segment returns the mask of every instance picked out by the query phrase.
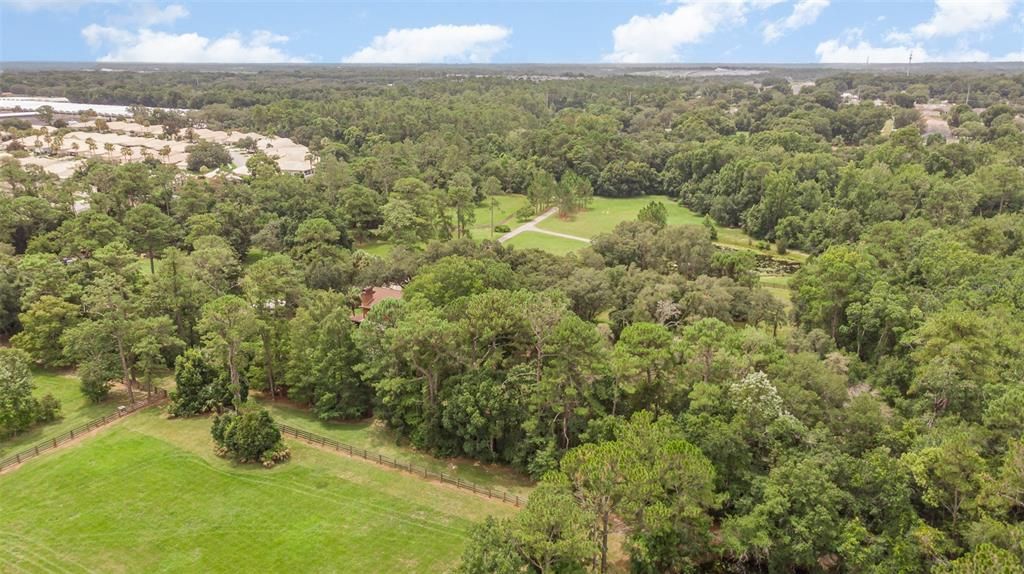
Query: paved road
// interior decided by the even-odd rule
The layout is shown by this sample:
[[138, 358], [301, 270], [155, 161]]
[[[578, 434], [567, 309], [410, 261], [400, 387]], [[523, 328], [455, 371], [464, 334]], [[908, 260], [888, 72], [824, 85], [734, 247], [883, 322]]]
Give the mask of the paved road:
[[518, 235], [524, 232], [529, 231], [550, 235], [567, 239], [590, 243], [590, 239], [572, 235], [541, 229], [536, 225], [558, 212], [558, 207], [552, 207], [544, 213], [503, 235], [499, 238], [499, 242], [504, 243]]

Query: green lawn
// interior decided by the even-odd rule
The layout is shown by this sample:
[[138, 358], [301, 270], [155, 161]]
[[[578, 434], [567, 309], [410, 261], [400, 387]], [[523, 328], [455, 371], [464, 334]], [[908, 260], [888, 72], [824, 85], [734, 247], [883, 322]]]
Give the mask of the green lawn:
[[790, 276], [782, 275], [763, 275], [759, 278], [759, 282], [762, 287], [783, 303], [788, 312], [792, 307], [791, 293], [789, 286]]
[[442, 572], [456, 564], [474, 524], [488, 515], [509, 515], [514, 507], [289, 440], [293, 460], [269, 470], [255, 465], [237, 465], [214, 456], [208, 418], [169, 421], [155, 408], [135, 414], [83, 442], [36, 459], [0, 477], [0, 492], [18, 494], [0, 498], [0, 572]]
[[[529, 204], [526, 196], [518, 194], [487, 196], [474, 211], [475, 217], [473, 229], [487, 231], [491, 228], [491, 216], [490, 203], [491, 199], [497, 200], [497, 205], [494, 209], [494, 225], [498, 225], [504, 222], [511, 227], [518, 225], [514, 218], [515, 212]], [[478, 232], [478, 236], [483, 235]]]
[[52, 423], [35, 426], [24, 433], [17, 435], [6, 440], [0, 440], [0, 458], [31, 446], [47, 438], [56, 436], [96, 418], [104, 416], [114, 411], [118, 405], [128, 403], [127, 392], [119, 388], [112, 390], [107, 400], [99, 404], [93, 404], [81, 394], [78, 378], [41, 372], [33, 372], [32, 382], [36, 386], [33, 396], [40, 397], [50, 393], [60, 401], [62, 417]]
[[385, 257], [390, 253], [394, 246], [392, 243], [380, 240], [376, 240], [354, 245], [354, 248], [360, 250], [366, 251], [366, 252], [379, 257]]
[[564, 255], [572, 252], [587, 246], [587, 243], [570, 239], [558, 237], [531, 231], [525, 231], [514, 237], [504, 244], [521, 249], [538, 249], [558, 255]]
[[[538, 224], [543, 229], [589, 238], [613, 231], [616, 225], [623, 221], [635, 220], [640, 210], [652, 201], [657, 201], [665, 205], [668, 217], [668, 225], [702, 225], [704, 218], [665, 196], [645, 196], [630, 198], [615, 198], [597, 197], [593, 198], [590, 208], [567, 219], [555, 215]], [[806, 255], [799, 252], [793, 251], [781, 256], [771, 250], [757, 249], [757, 240], [752, 239], [741, 230], [719, 226], [717, 242], [723, 245], [753, 251], [786, 260], [801, 261], [806, 260]]]
[[483, 486], [490, 486], [513, 494], [528, 495], [532, 483], [527, 477], [507, 467], [500, 465], [489, 465], [466, 459], [439, 459], [405, 446], [398, 446], [398, 435], [381, 424], [370, 421], [362, 422], [326, 422], [318, 420], [310, 411], [293, 406], [289, 403], [261, 401], [263, 405], [269, 408], [276, 420], [307, 431], [332, 438], [341, 442], [403, 461], [426, 467], [430, 470], [450, 474]]

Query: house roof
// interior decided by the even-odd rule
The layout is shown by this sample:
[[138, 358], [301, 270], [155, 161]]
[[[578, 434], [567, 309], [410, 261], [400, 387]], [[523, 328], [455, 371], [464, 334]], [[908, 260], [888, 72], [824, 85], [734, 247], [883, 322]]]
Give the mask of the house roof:
[[360, 312], [356, 314], [351, 315], [350, 319], [357, 323], [361, 323], [365, 318], [368, 311], [379, 302], [389, 299], [400, 299], [402, 296], [402, 291], [400, 287], [384, 287], [378, 286], [364, 288], [361, 297]]

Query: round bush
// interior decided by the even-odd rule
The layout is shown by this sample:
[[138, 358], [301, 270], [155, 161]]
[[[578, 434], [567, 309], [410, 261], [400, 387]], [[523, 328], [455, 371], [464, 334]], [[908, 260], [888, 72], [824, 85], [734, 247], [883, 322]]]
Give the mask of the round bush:
[[240, 413], [229, 412], [214, 418], [211, 434], [218, 445], [222, 454], [230, 455], [240, 462], [261, 462], [269, 467], [274, 463], [288, 458], [289, 453], [281, 441], [281, 433], [267, 410], [251, 403], [243, 406]]

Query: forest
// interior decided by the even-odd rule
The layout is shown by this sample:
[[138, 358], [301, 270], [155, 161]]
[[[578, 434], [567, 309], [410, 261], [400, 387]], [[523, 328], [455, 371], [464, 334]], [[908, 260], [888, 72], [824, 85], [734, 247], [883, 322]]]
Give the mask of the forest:
[[[307, 406], [322, 420], [378, 419], [420, 451], [512, 466], [538, 481], [523, 511], [476, 527], [459, 572], [606, 572], [618, 554], [634, 572], [1024, 572], [1024, 83], [1022, 75], [879, 74], [829, 70], [799, 89], [782, 75], [749, 79], [565, 78], [546, 82], [494, 77], [435, 78], [399, 71], [388, 81], [300, 69], [256, 73], [166, 71], [153, 74], [13, 71], [3, 74], [4, 91], [69, 97], [74, 101], [188, 108], [181, 125], [273, 134], [307, 144], [319, 159], [312, 177], [285, 174], [258, 152], [245, 179], [188, 176], [154, 158], [124, 163], [93, 158], [66, 180], [6, 158], [0, 165], [0, 335], [0, 435], [18, 432], [53, 414], [52, 398], [33, 401], [24, 382], [27, 370], [74, 368], [85, 396], [99, 402], [118, 381], [134, 393], [164, 377], [175, 379], [171, 414], [182, 417], [239, 409], [250, 393]], [[557, 206], [563, 218], [586, 209], [592, 197], [666, 196], [704, 217], [709, 225], [672, 225], [653, 207], [567, 256], [502, 245], [474, 227], [474, 209], [506, 193], [526, 195], [533, 215]], [[754, 253], [716, 244], [717, 228], [737, 228], [781, 254], [794, 250], [810, 256], [789, 279], [785, 300], [766, 289]], [[381, 301], [358, 323], [352, 320], [365, 287], [401, 285], [402, 298]], [[952, 136], [926, 135], [918, 105], [942, 101]], [[139, 108], [138, 119], [159, 124], [165, 114]], [[15, 135], [34, 129], [9, 121], [2, 130]], [[383, 255], [360, 248], [371, 242], [389, 243]]]

